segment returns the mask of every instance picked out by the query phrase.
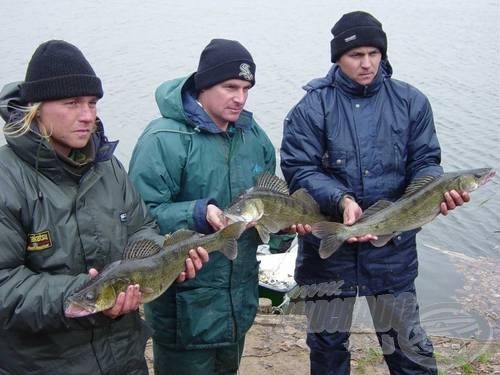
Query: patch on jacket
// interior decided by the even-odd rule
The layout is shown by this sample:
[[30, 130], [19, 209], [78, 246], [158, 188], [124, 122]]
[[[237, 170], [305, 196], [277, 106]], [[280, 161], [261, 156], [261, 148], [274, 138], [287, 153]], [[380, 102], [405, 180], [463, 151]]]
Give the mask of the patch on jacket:
[[33, 233], [29, 233], [28, 236], [27, 251], [39, 251], [47, 249], [52, 247], [52, 242], [51, 237], [49, 231], [42, 231], [44, 232]]

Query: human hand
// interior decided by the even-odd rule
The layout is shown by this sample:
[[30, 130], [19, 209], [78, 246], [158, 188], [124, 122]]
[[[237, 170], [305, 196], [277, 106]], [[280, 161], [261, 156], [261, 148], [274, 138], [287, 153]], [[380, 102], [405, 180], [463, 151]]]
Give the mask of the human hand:
[[[126, 292], [120, 292], [115, 301], [114, 306], [106, 310], [102, 311], [104, 315], [114, 319], [121, 315], [137, 310], [139, 306], [142, 295], [138, 284], [128, 286]], [[65, 315], [69, 317], [75, 317], [88, 315], [88, 311], [76, 305], [73, 305], [71, 310], [66, 310]], [[98, 275], [98, 270], [91, 268], [88, 273], [91, 280]]]
[[228, 225], [228, 220], [223, 214], [222, 210], [221, 210], [216, 206], [212, 204], [208, 204], [207, 207], [206, 219], [207, 221], [214, 230], [217, 231], [224, 228]]
[[187, 279], [195, 278], [196, 272], [202, 268], [203, 263], [208, 262], [209, 258], [208, 252], [202, 247], [198, 247], [196, 250], [194, 249], [189, 250], [189, 258], [186, 259], [185, 266], [185, 270], [181, 272], [177, 278], [176, 282], [183, 282]]
[[[348, 196], [344, 196], [342, 204], [344, 209], [343, 214], [344, 225], [352, 225], [359, 220], [362, 214], [362, 209], [352, 197]], [[378, 238], [377, 236], [370, 234], [366, 234], [358, 237], [351, 237], [346, 240], [346, 242], [351, 244], [354, 243], [368, 242], [372, 240], [377, 240]]]
[[470, 194], [467, 192], [460, 192], [460, 193], [455, 190], [452, 190], [444, 193], [444, 200], [440, 206], [440, 212], [444, 215], [448, 215], [449, 211], [454, 209], [458, 206], [460, 206], [465, 203], [470, 201]]
[[360, 218], [362, 214], [362, 210], [355, 200], [351, 196], [346, 195], [342, 198], [342, 202], [341, 204], [343, 208], [343, 223], [346, 225], [352, 225]]
[[103, 310], [101, 313], [110, 318], [114, 319], [120, 316], [137, 310], [139, 307], [142, 295], [139, 284], [135, 284], [128, 286], [125, 292], [120, 292], [116, 298], [114, 306], [106, 310]]
[[291, 225], [288, 230], [292, 233], [296, 233], [300, 235], [304, 235], [308, 234], [312, 232], [312, 229], [311, 225], [298, 223], [298, 224]]

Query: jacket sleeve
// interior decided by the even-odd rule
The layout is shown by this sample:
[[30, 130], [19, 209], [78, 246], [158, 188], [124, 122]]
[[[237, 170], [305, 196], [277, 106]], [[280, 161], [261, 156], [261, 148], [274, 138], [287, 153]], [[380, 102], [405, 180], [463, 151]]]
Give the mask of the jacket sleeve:
[[[325, 214], [340, 218], [339, 202], [344, 194], [354, 194], [346, 186], [333, 175], [325, 172], [322, 162], [326, 152], [325, 145], [325, 115], [319, 93], [313, 91], [305, 95], [303, 99], [290, 111], [284, 121], [283, 137], [280, 151], [282, 172], [292, 192], [300, 188], [305, 188], [316, 200]], [[328, 124], [333, 127], [336, 124]]]
[[444, 173], [440, 165], [441, 159], [441, 151], [435, 128], [431, 106], [427, 98], [421, 93], [415, 89], [415, 94], [410, 104], [410, 138], [407, 146], [408, 150], [407, 171], [408, 183], [421, 176], [438, 176]]
[[166, 143], [165, 137], [159, 137], [155, 134], [144, 134], [139, 140], [134, 149], [129, 168], [129, 176], [153, 216], [157, 221], [162, 234], [170, 233], [180, 227], [195, 229], [196, 225], [194, 215], [195, 211], [201, 217], [200, 210], [205, 209], [200, 202], [196, 210], [197, 200], [175, 202], [174, 198], [180, 193], [181, 187], [182, 169], [185, 164], [186, 154], [181, 140]]

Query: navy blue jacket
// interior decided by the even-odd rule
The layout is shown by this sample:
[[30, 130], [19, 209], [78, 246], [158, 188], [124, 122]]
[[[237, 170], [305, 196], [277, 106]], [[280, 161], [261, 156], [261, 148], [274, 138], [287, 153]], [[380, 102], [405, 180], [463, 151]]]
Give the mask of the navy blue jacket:
[[[406, 186], [417, 177], [427, 175], [437, 176], [443, 173], [440, 164], [440, 149], [435, 130], [430, 102], [422, 93], [408, 84], [391, 78], [392, 68], [387, 60], [383, 60], [374, 81], [369, 86], [362, 86], [345, 75], [337, 65], [333, 66], [325, 78], [315, 79], [303, 88], [308, 92], [290, 112], [284, 122], [284, 131], [281, 149], [281, 168], [291, 190], [306, 188], [318, 202], [325, 214], [332, 216], [335, 220], [342, 221], [342, 213], [338, 204], [345, 193], [353, 196], [362, 209], [366, 209], [380, 199], [395, 200], [401, 196]], [[344, 295], [355, 295], [358, 290], [360, 295], [368, 295], [391, 292], [413, 280], [417, 275], [418, 269], [415, 236], [416, 231], [402, 233], [383, 247], [377, 249], [369, 243], [351, 245], [345, 244], [330, 258], [323, 260], [317, 255], [318, 240], [311, 235], [301, 239], [295, 273], [296, 279], [300, 286], [333, 281], [344, 281], [341, 289]]]

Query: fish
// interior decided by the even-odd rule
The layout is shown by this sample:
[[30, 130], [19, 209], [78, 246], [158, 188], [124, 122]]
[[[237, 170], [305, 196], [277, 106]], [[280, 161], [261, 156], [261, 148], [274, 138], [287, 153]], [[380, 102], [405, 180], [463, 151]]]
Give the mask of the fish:
[[375, 247], [380, 247], [385, 245], [394, 237], [405, 231], [416, 229], [432, 221], [440, 212], [440, 205], [444, 200], [444, 193], [451, 190], [472, 192], [492, 179], [495, 174], [494, 168], [481, 168], [480, 169], [462, 170], [445, 173], [438, 177], [426, 176], [415, 179], [406, 189], [403, 195], [397, 200], [393, 202], [385, 200], [380, 200], [367, 209], [356, 223], [349, 226], [336, 222], [319, 222], [312, 225], [312, 234], [321, 239], [318, 253], [323, 260], [329, 257], [350, 237], [358, 237], [367, 234], [377, 235], [378, 239], [370, 241]]
[[296, 191], [290, 195], [286, 181], [276, 176], [269, 173], [264, 173], [257, 177], [255, 186], [238, 196], [230, 206], [223, 211], [223, 215], [233, 221], [256, 222], [255, 226], [263, 243], [268, 243], [270, 238], [270, 233], [275, 233], [299, 223], [304, 224], [310, 224], [329, 219], [321, 213], [319, 205], [309, 193], [303, 188]]
[[205, 235], [189, 230], [181, 229], [166, 237], [163, 246], [158, 245], [154, 240], [145, 239], [134, 242], [127, 246], [122, 259], [109, 264], [102, 271], [79, 290], [75, 292], [66, 299], [64, 305], [65, 315], [69, 317], [80, 317], [92, 314], [111, 308], [120, 292], [125, 292], [129, 285], [139, 284], [142, 296], [140, 303], [150, 302], [160, 296], [176, 279], [184, 269], [189, 250], [201, 246], [209, 252], [218, 251], [225, 255], [228, 259], [233, 260], [237, 257], [237, 240], [246, 228], [246, 224], [242, 222], [235, 222], [212, 234]]

